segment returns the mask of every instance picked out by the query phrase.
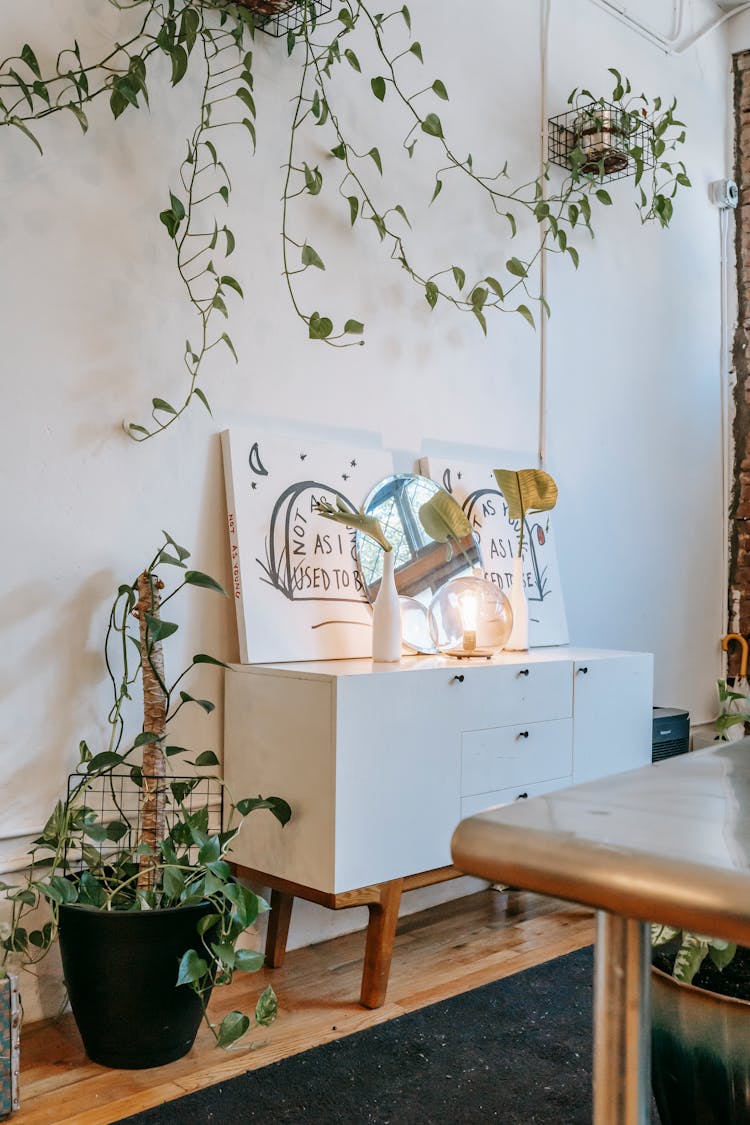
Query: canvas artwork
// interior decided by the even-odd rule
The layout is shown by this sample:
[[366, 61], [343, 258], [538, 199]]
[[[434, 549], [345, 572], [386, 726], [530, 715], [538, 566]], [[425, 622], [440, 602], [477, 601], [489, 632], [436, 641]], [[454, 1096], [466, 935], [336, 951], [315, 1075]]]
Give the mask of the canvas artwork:
[[[513, 558], [518, 549], [518, 522], [508, 518], [507, 508], [492, 471], [492, 467], [438, 457], [425, 457], [419, 461], [419, 471], [432, 479], [453, 496], [462, 507], [478, 535], [485, 577], [507, 593], [511, 583]], [[529, 645], [535, 647], [568, 644], [569, 637], [550, 516], [555, 513], [528, 514], [524, 539], [523, 558], [524, 585], [529, 609]]]
[[357, 509], [374, 483], [393, 472], [391, 453], [295, 438], [259, 429], [232, 429], [222, 434], [234, 598], [237, 612], [241, 662], [262, 663], [371, 656], [371, 613], [357, 567], [353, 532], [316, 514], [313, 503], [324, 499], [336, 505], [337, 497]]

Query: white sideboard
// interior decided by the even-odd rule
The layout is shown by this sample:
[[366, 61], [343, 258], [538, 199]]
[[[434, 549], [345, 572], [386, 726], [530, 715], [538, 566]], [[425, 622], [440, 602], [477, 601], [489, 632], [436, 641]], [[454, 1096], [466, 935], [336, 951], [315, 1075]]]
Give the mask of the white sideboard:
[[404, 658], [400, 665], [375, 665], [368, 660], [234, 666], [226, 673], [225, 778], [234, 798], [261, 794], [282, 796], [292, 805], [293, 818], [282, 832], [274, 819], [257, 814], [248, 820], [232, 851], [237, 863], [287, 882], [335, 895], [450, 865], [450, 836], [461, 818], [484, 808], [650, 763], [652, 735], [652, 656], [647, 654], [565, 647], [499, 654], [490, 661], [417, 656]]
[[646, 764], [652, 759], [652, 657], [646, 654], [565, 648], [499, 654], [490, 661], [458, 660], [446, 657], [408, 657], [396, 665], [377, 665], [366, 659], [231, 667], [226, 676], [224, 774], [234, 799], [258, 794], [283, 796], [292, 805], [292, 819], [282, 831], [272, 816], [259, 814], [248, 819], [231, 852], [239, 873], [272, 889], [265, 962], [273, 968], [283, 964], [294, 897], [301, 897], [335, 910], [365, 904], [369, 913], [360, 1001], [371, 1009], [384, 1003], [402, 892], [459, 876], [450, 859], [450, 840], [458, 821], [478, 810]]

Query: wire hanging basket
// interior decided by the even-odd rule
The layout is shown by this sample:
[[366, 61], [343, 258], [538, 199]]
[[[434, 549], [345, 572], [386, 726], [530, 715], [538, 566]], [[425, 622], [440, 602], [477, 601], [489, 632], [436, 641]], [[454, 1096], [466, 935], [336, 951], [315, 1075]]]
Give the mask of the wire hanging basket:
[[333, 0], [234, 0], [237, 4], [251, 12], [257, 29], [278, 38], [297, 31], [303, 25], [306, 13], [314, 21], [321, 14], [330, 12]]
[[576, 175], [592, 176], [602, 180], [618, 179], [635, 175], [639, 167], [643, 170], [654, 166], [652, 150], [653, 125], [637, 112], [603, 101], [595, 101], [575, 108], [548, 120], [548, 157], [551, 163], [571, 171]]

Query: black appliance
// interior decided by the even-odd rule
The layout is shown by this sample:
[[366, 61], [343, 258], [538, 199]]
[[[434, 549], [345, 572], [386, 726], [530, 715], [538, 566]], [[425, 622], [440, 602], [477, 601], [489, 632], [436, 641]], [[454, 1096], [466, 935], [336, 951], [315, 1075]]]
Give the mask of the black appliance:
[[653, 707], [652, 747], [652, 761], [657, 762], [688, 752], [690, 728], [689, 713], [684, 710], [671, 708]]

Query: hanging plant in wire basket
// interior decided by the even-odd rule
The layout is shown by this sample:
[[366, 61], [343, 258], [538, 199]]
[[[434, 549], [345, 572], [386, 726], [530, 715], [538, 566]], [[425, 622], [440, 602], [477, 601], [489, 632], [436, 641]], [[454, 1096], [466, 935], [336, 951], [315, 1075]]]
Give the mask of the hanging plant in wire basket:
[[[611, 121], [633, 120], [631, 85], [613, 69], [616, 86], [606, 101], [585, 90], [583, 97], [597, 106], [593, 131], [618, 138], [613, 156], [586, 158], [588, 128], [567, 127], [555, 137], [571, 137], [571, 150], [584, 158], [560, 160], [568, 175], [555, 183], [548, 165], [541, 176], [513, 187], [507, 165], [486, 168], [444, 129], [439, 109], [450, 98], [446, 81], [430, 72], [407, 5], [376, 13], [368, 0], [342, 0], [332, 12], [330, 0], [99, 0], [118, 8], [122, 23], [116, 42], [94, 62], [84, 59], [77, 42], [61, 50], [54, 68], [43, 70], [30, 43], [0, 63], [0, 123], [22, 132], [40, 151], [49, 116], [74, 116], [86, 133], [90, 104], [106, 98], [116, 119], [148, 104], [150, 74], [165, 59], [176, 87], [190, 71], [200, 78], [200, 96], [184, 159], [166, 194], [159, 220], [173, 246], [177, 269], [193, 310], [195, 328], [184, 345], [184, 390], [153, 396], [149, 420], [127, 423], [126, 432], [138, 442], [169, 429], [197, 399], [210, 412], [206, 376], [215, 348], [238, 358], [227, 325], [233, 305], [244, 299], [243, 286], [230, 264], [237, 242], [225, 215], [233, 190], [228, 164], [218, 149], [229, 126], [245, 138], [252, 152], [257, 144], [252, 46], [258, 29], [285, 40], [287, 65], [296, 69], [297, 89], [290, 112], [288, 156], [280, 181], [282, 270], [292, 307], [310, 339], [338, 348], [362, 344], [366, 318], [359, 309], [337, 323], [322, 305], [308, 307], [297, 285], [301, 274], [325, 270], [326, 248], [312, 243], [299, 216], [299, 208], [311, 197], [343, 212], [350, 227], [366, 225], [374, 240], [366, 256], [390, 258], [412, 281], [430, 309], [447, 306], [473, 317], [485, 333], [490, 312], [511, 312], [535, 325], [535, 307], [550, 311], [536, 287], [535, 268], [542, 253], [564, 254], [578, 267], [580, 234], [593, 234], [593, 209], [613, 203], [602, 181], [612, 170], [612, 159], [636, 166], [637, 205], [643, 219], [669, 225], [677, 187], [690, 186], [685, 167], [671, 156], [686, 139], [672, 105], [639, 95], [637, 113], [648, 122], [647, 145], [633, 132], [614, 134]], [[474, 277], [462, 262], [435, 263], [411, 246], [411, 220], [400, 198], [416, 146], [429, 156], [423, 207], [441, 206], [458, 180], [487, 201], [504, 237], [512, 241], [526, 216], [539, 223], [538, 249], [524, 258], [505, 249], [491, 272]], [[360, 114], [361, 132], [351, 133], [340, 111], [342, 85], [333, 79], [342, 68], [349, 72], [363, 99], [387, 117], [389, 131], [402, 136], [401, 159], [385, 160], [367, 132], [370, 113]], [[304, 135], [311, 125], [330, 159], [322, 165], [306, 153]], [[649, 175], [644, 176], [646, 148], [657, 158]], [[281, 50], [266, 38], [264, 50]]]

